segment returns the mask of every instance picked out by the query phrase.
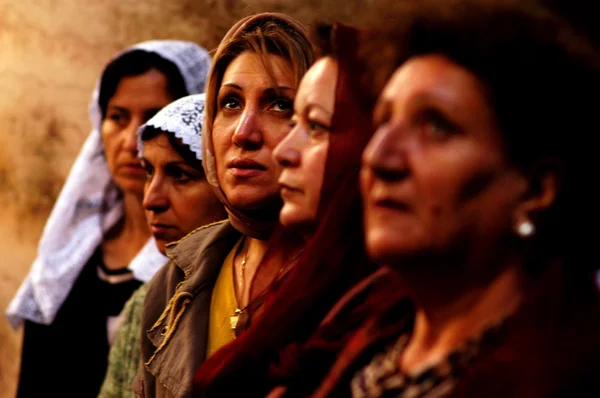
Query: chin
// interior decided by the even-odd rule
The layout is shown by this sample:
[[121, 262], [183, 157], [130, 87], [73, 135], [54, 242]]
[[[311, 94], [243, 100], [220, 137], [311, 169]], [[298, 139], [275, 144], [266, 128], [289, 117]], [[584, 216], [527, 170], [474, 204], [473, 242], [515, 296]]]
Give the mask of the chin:
[[295, 227], [297, 224], [302, 223], [303, 218], [301, 209], [298, 208], [295, 204], [288, 201], [284, 199], [283, 204], [281, 211], [279, 219], [281, 224], [287, 227]]
[[291, 229], [302, 230], [311, 229], [314, 225], [314, 219], [305, 215], [294, 213], [286, 213], [283, 209], [280, 215], [280, 223], [284, 226]]
[[116, 178], [114, 181], [119, 188], [125, 193], [130, 194], [137, 196], [141, 199], [143, 199], [144, 191], [145, 180], [141, 180], [126, 178]]
[[229, 191], [225, 191], [225, 195], [233, 207], [243, 210], [258, 210], [263, 209], [268, 206], [275, 206], [280, 209], [281, 204], [281, 200], [278, 189], [276, 189], [271, 192], [267, 189], [261, 189], [261, 187], [254, 187], [250, 188], [246, 187], [238, 187]]
[[167, 242], [160, 240], [156, 240], [156, 244], [158, 251], [162, 254], [166, 256], [166, 248]]
[[365, 245], [369, 258], [380, 265], [392, 265], [406, 260], [414, 255], [416, 251], [415, 246], [405, 239], [399, 239], [397, 231], [391, 231], [384, 229], [371, 229], [366, 231], [365, 238]]

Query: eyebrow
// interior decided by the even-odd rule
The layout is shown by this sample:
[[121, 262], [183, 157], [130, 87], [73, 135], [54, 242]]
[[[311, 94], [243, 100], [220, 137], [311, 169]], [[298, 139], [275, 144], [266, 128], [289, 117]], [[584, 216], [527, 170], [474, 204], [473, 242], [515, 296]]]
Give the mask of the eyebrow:
[[[189, 165], [185, 160], [179, 160], [175, 161], [170, 161], [168, 162], [164, 165], [165, 167], [179, 165], [185, 165], [188, 167], [194, 168], [194, 167]], [[154, 164], [145, 157], [141, 157], [141, 160], [150, 164], [152, 165]]]
[[[106, 110], [114, 110], [122, 112], [130, 112], [130, 110], [126, 107], [118, 105], [109, 105]], [[146, 113], [154, 113], [154, 114], [158, 112], [163, 108], [161, 107], [152, 107], [150, 108], [146, 108], [142, 110]]]
[[308, 103], [305, 108], [305, 114], [309, 114], [312, 109], [318, 109], [325, 113], [325, 114], [332, 117], [334, 112], [329, 111], [319, 104], [315, 103]]
[[116, 105], [109, 105], [107, 108], [107, 110], [116, 110], [122, 112], [128, 112], [128, 109], [124, 107]]
[[[279, 86], [275, 87], [270, 87], [264, 90], [265, 93], [270, 91], [274, 92], [281, 91], [294, 91], [297, 89], [287, 86]], [[221, 87], [228, 87], [242, 91], [243, 91], [243, 88], [237, 84], [233, 83], [225, 83], [221, 85], [223, 86]]]

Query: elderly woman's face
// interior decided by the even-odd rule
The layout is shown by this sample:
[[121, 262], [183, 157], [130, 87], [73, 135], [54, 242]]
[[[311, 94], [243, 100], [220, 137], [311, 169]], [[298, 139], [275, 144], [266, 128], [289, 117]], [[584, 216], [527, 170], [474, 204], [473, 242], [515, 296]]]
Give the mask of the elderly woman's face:
[[142, 198], [145, 180], [145, 173], [137, 156], [137, 137], [136, 133], [140, 126], [165, 106], [174, 100], [168, 91], [167, 78], [164, 74], [154, 68], [140, 75], [123, 77], [119, 83], [115, 93], [108, 103], [106, 114], [101, 126], [101, 131], [108, 167], [116, 184], [124, 191], [135, 194]]
[[147, 177], [145, 185], [143, 204], [150, 227], [160, 252], [165, 253], [166, 244], [179, 240], [198, 227], [226, 218], [224, 209], [207, 180], [200, 164], [192, 164], [181, 156], [171, 144], [165, 132], [145, 142], [142, 161]]
[[283, 169], [279, 181], [284, 204], [280, 213], [280, 220], [282, 224], [291, 227], [311, 230], [315, 223], [319, 206], [329, 143], [329, 136], [335, 103], [335, 91], [337, 80], [337, 63], [332, 57], [325, 57], [314, 64], [307, 72], [300, 83], [294, 106], [294, 115], [292, 119], [292, 129], [285, 139], [280, 142], [274, 152], [275, 159]]
[[296, 91], [294, 72], [289, 62], [282, 57], [274, 55], [266, 56], [273, 75], [267, 72], [260, 56], [251, 52], [244, 52], [233, 60], [226, 69], [218, 93], [215, 119], [213, 124], [212, 135], [217, 174], [221, 188], [232, 205], [240, 209], [249, 210], [261, 209], [272, 203], [279, 203], [279, 187], [277, 182], [280, 171], [278, 164], [272, 158], [273, 149], [290, 130], [289, 121], [292, 114], [293, 101]]
[[527, 185], [524, 177], [508, 159], [502, 136], [478, 79], [467, 70], [441, 56], [428, 55], [412, 58], [398, 69], [387, 84], [378, 102], [375, 113], [376, 132], [364, 153], [361, 179], [365, 211], [366, 244], [370, 256], [378, 262], [391, 265], [426, 255], [443, 256], [463, 251], [469, 255], [478, 250], [486, 250], [485, 245], [497, 243], [511, 232], [517, 207]]

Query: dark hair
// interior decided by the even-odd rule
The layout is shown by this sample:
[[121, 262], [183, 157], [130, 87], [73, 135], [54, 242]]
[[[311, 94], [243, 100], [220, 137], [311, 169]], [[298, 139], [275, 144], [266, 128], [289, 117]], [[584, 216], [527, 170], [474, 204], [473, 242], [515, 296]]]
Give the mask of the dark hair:
[[600, 32], [597, 28], [597, 8], [598, 2], [595, 0], [579, 0], [575, 1], [569, 0], [530, 0], [533, 1], [538, 1], [550, 10], [571, 24], [574, 30], [586, 36], [596, 48], [600, 49]]
[[184, 160], [188, 165], [200, 171], [204, 171], [201, 160], [197, 158], [196, 154], [185, 144], [173, 134], [154, 127], [146, 127], [142, 133], [141, 137], [142, 141], [148, 141], [153, 139], [161, 134], [166, 134], [167, 137], [170, 144], [173, 148]]
[[535, 220], [538, 232], [534, 241], [540, 244], [538, 252], [554, 256], [560, 253], [578, 257], [577, 262], [589, 263], [581, 249], [588, 244], [593, 248], [592, 234], [576, 234], [586, 225], [596, 226], [600, 220], [595, 209], [599, 206], [592, 200], [589, 187], [594, 178], [596, 147], [589, 143], [596, 127], [597, 102], [593, 100], [600, 91], [600, 59], [593, 47], [582, 37], [573, 32], [565, 22], [541, 7], [512, 0], [447, 0], [443, 3], [423, 0], [414, 6], [405, 8], [399, 16], [394, 18], [395, 30], [388, 33], [386, 40], [380, 40], [380, 48], [386, 47], [387, 62], [379, 61], [379, 73], [389, 77], [393, 70], [412, 57], [428, 54], [442, 55], [471, 72], [479, 79], [505, 141], [508, 153], [514, 163], [528, 175], [532, 175], [543, 161], [550, 160], [561, 165], [563, 179], [556, 202], [550, 209]]
[[335, 43], [335, 26], [331, 23], [317, 23], [312, 25], [309, 33], [309, 37], [311, 41], [316, 59], [329, 56], [336, 58], [337, 53]]
[[167, 89], [170, 95], [174, 98], [179, 98], [189, 94], [185, 85], [184, 79], [176, 65], [157, 54], [140, 49], [136, 49], [128, 52], [116, 58], [107, 65], [101, 77], [99, 92], [99, 104], [103, 120], [105, 118], [107, 109], [108, 103], [115, 93], [122, 78], [130, 76], [137, 76], [145, 73], [152, 69], [156, 69], [162, 73], [167, 77]]

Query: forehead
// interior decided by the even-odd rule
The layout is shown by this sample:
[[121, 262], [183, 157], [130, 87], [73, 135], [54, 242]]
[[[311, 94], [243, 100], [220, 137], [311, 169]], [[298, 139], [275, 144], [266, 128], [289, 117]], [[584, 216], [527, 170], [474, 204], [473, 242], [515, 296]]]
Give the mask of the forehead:
[[485, 99], [483, 87], [479, 79], [468, 70], [445, 57], [440, 55], [426, 55], [411, 58], [396, 70], [384, 88], [381, 98], [388, 102], [397, 103], [417, 97], [429, 97], [450, 103], [455, 102], [464, 102], [473, 105], [482, 103]]
[[329, 109], [333, 110], [335, 99], [335, 92], [338, 74], [338, 65], [336, 60], [330, 57], [325, 57], [318, 60], [307, 72], [300, 83], [296, 99], [298, 107], [302, 108], [311, 103], [317, 104]]
[[168, 81], [166, 76], [161, 72], [155, 69], [152, 69], [140, 75], [123, 77], [119, 82], [115, 93], [109, 101], [109, 105], [126, 107], [133, 106], [155, 108], [158, 106], [160, 108], [173, 100], [168, 92]]
[[[252, 52], [246, 51], [235, 58], [228, 66], [223, 76], [222, 85], [234, 84], [243, 88], [260, 87], [287, 86], [285, 87], [294, 88], [294, 74], [293, 69], [289, 61], [281, 56], [270, 54], [263, 56]], [[275, 81], [271, 81], [272, 77]]]
[[172, 133], [162, 132], [147, 140], [143, 140], [143, 157], [149, 160], [159, 160], [163, 159], [166, 161], [182, 161], [184, 160], [171, 144], [168, 135]]

